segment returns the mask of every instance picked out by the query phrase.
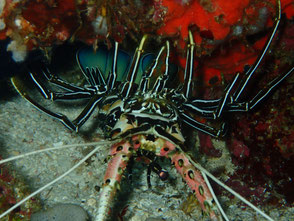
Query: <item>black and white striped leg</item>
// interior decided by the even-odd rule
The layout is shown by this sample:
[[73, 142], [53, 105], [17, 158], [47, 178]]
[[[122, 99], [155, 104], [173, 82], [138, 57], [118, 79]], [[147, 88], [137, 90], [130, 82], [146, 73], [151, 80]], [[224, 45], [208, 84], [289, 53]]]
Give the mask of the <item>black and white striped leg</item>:
[[[221, 117], [222, 114], [225, 106], [228, 102], [228, 99], [233, 88], [235, 84], [239, 77], [239, 72], [234, 78], [232, 82], [227, 88], [224, 95], [220, 100], [217, 108], [214, 114], [216, 119]], [[232, 97], [231, 100], [230, 102], [232, 102]]]
[[40, 72], [40, 74], [35, 74], [35, 72], [30, 72], [30, 75], [33, 79], [33, 77], [36, 79], [40, 79], [36, 76], [42, 75], [41, 74], [45, 77], [47, 81], [59, 87], [60, 88], [65, 90], [71, 92], [85, 91], [86, 89], [67, 82], [55, 75], [51, 74], [51, 73], [46, 66], [45, 69], [44, 67]]
[[181, 113], [180, 116], [183, 121], [184, 122], [188, 125], [194, 128], [195, 129], [207, 134], [214, 137], [221, 137], [225, 136], [225, 135], [227, 131], [226, 123], [222, 123], [219, 129], [216, 129], [205, 124], [199, 122], [194, 119], [190, 116], [184, 113]]
[[86, 72], [89, 77], [91, 84], [91, 86], [97, 90], [98, 92], [99, 90], [98, 85], [100, 85], [105, 88], [106, 91], [107, 86], [104, 78], [99, 68], [97, 67], [88, 68], [87, 66], [86, 71]]
[[242, 96], [242, 94], [244, 90], [252, 76], [253, 75], [260, 64], [260, 63], [264, 57], [266, 52], [268, 51], [270, 44], [271, 44], [279, 25], [281, 18], [281, 2], [279, 1], [277, 1], [278, 7], [278, 16], [277, 16], [275, 25], [272, 32], [265, 45], [262, 52], [259, 56], [255, 62], [245, 74], [242, 81], [241, 82], [237, 89], [234, 93], [233, 96], [233, 100], [236, 102], [238, 102]]
[[62, 123], [68, 128], [75, 131], [76, 127], [65, 115], [53, 112], [34, 101], [31, 97], [24, 92], [23, 87], [21, 80], [16, 77], [12, 77], [11, 80], [12, 83], [15, 88], [22, 97], [34, 106], [34, 107], [48, 115], [58, 120]]
[[272, 81], [264, 88], [260, 91], [258, 93], [249, 103], [248, 106], [249, 110], [253, 109], [256, 105], [265, 99], [278, 85], [291, 74], [293, 73], [294, 69], [294, 67], [293, 67], [284, 75], [280, 76], [276, 78]]
[[188, 103], [197, 107], [200, 107], [207, 110], [213, 110], [217, 108], [219, 103], [220, 103], [220, 99], [202, 100], [204, 99], [195, 99], [191, 101]]
[[29, 73], [31, 78], [37, 87], [37, 88], [45, 99], [54, 100], [67, 100], [78, 99], [89, 98], [94, 94], [94, 90], [87, 89], [70, 84], [64, 81], [57, 77], [50, 74], [50, 76], [43, 71], [44, 72], [42, 72], [48, 81], [66, 90], [68, 92], [53, 92], [46, 87], [42, 82], [38, 76], [37, 74], [31, 72]]
[[234, 86], [237, 79], [237, 75], [228, 88], [224, 97], [220, 99], [210, 100], [205, 100], [197, 99], [187, 102], [183, 104], [183, 108], [191, 113], [198, 115], [207, 119], [215, 119], [221, 117], [223, 112], [245, 112], [249, 111], [253, 109], [261, 102], [276, 88], [290, 75], [294, 72], [294, 66], [285, 74], [279, 76], [266, 85], [263, 89], [258, 92], [256, 96], [253, 97], [250, 101], [246, 102], [236, 102], [229, 96], [231, 91]]
[[30, 103], [36, 108], [41, 111], [53, 118], [58, 120], [62, 123], [68, 128], [75, 131], [78, 131], [79, 127], [81, 127], [90, 116], [96, 106], [102, 98], [101, 95], [96, 95], [93, 97], [91, 99], [83, 110], [79, 115], [74, 121], [69, 120], [68, 117], [60, 113], [56, 113], [51, 111], [43, 106], [39, 104], [35, 101], [24, 91], [23, 86], [23, 85], [20, 79], [16, 77], [10, 78], [13, 85], [21, 96]]
[[115, 46], [113, 60], [112, 67], [112, 71], [109, 75], [107, 82], [107, 85], [109, 89], [113, 89], [114, 88], [117, 77], [117, 63], [118, 47], [118, 42], [115, 42]]
[[90, 85], [94, 88], [98, 87], [97, 86], [97, 85], [101, 85], [106, 86], [105, 80], [99, 68], [97, 67], [86, 67], [86, 68], [85, 72], [81, 67], [81, 70], [85, 78], [89, 85]]
[[228, 86], [225, 92], [225, 94], [221, 99], [211, 100], [192, 100], [194, 101], [184, 103], [183, 106], [184, 108], [192, 113], [196, 114], [202, 117], [209, 119], [216, 119], [220, 118], [223, 112], [226, 108], [225, 108], [227, 104], [232, 102], [232, 99], [228, 100], [230, 94], [239, 76], [239, 74], [237, 74], [234, 79], [232, 83]]
[[75, 120], [73, 120], [73, 124], [77, 127], [75, 129], [77, 133], [78, 131], [78, 130], [89, 118], [93, 112], [95, 108], [102, 99], [102, 96], [100, 95], [94, 95], [87, 104], [85, 108], [83, 110]]
[[244, 112], [249, 111], [253, 109], [261, 102], [268, 97], [269, 94], [290, 75], [294, 72], [294, 67], [292, 67], [286, 74], [279, 76], [266, 85], [263, 89], [258, 92], [257, 95], [248, 102], [235, 102], [231, 104], [228, 105], [227, 110], [229, 112], [235, 112], [239, 111], [240, 112]]
[[202, 100], [197, 100], [200, 101], [196, 103], [188, 102], [187, 102], [183, 104], [183, 108], [191, 113], [195, 114], [198, 116], [203, 117], [207, 119], [214, 119], [216, 118], [215, 111], [217, 108], [220, 101], [220, 99], [218, 99], [217, 102], [213, 102], [212, 101], [211, 106], [207, 106], [205, 102], [203, 106], [203, 104]]

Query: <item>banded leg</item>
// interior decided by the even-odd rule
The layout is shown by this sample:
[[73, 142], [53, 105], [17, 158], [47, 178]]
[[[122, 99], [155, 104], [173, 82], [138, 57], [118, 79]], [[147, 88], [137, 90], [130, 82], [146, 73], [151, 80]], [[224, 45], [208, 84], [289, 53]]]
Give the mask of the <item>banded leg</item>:
[[203, 117], [207, 119], [214, 119], [216, 118], [215, 111], [217, 109], [220, 99], [218, 99], [217, 102], [212, 102], [212, 106], [203, 106], [202, 103], [198, 102], [197, 103], [187, 102], [183, 104], [183, 109], [189, 112], [197, 115], [198, 116]]
[[230, 102], [232, 102], [232, 97], [230, 95], [231, 92], [236, 82], [239, 77], [239, 72], [234, 78], [233, 82], [228, 86], [223, 97], [220, 100], [217, 108], [215, 112], [214, 110], [214, 116], [215, 118], [213, 119], [217, 119], [220, 118], [224, 110], [225, 106], [226, 104], [227, 106], [229, 95], [230, 97]]
[[16, 77], [10, 78], [13, 85], [19, 94], [26, 100], [30, 103], [37, 109], [54, 118], [58, 120], [71, 130], [78, 131], [79, 127], [81, 127], [90, 116], [92, 113], [94, 109], [102, 98], [102, 96], [100, 95], [94, 95], [90, 100], [84, 109], [75, 120], [72, 121], [68, 119], [68, 117], [62, 114], [53, 112], [39, 104], [35, 101], [27, 94], [23, 88], [23, 84], [22, 84], [21, 80]]
[[80, 87], [77, 86], [66, 82], [56, 76], [51, 74], [47, 68], [45, 71], [45, 69], [41, 71], [41, 72], [48, 82], [49, 82], [67, 91], [65, 92], [53, 92], [47, 89], [46, 87], [35, 73], [31, 72], [30, 71], [30, 76], [33, 81], [37, 87], [37, 88], [45, 99], [56, 100], [65, 100], [80, 99], [89, 98], [94, 94], [95, 90], [93, 87], [93, 89]]
[[[290, 75], [294, 72], [294, 67], [292, 67], [286, 74], [279, 76], [273, 80], [265, 87], [257, 93], [257, 95], [252, 98], [249, 102], [235, 102], [231, 97], [231, 101], [226, 101], [237, 79], [238, 75], [235, 78], [233, 82], [229, 87], [225, 95], [222, 99], [216, 100], [207, 101], [201, 100], [197, 100], [190, 102], [186, 102], [183, 106], [185, 109], [202, 117], [212, 119], [219, 118], [223, 112], [246, 112], [251, 110], [254, 108], [261, 102], [282, 82]], [[225, 124], [223, 124], [219, 130], [204, 124], [197, 121], [190, 116], [184, 113], [179, 114], [185, 123], [198, 130], [215, 137], [224, 136], [226, 132]], [[213, 110], [213, 108], [217, 108], [217, 111]]]
[[[274, 90], [288, 77], [294, 72], [294, 66], [285, 74], [281, 75], [277, 77], [269, 83], [253, 97], [250, 101], [246, 102], [238, 102], [234, 101], [232, 97], [229, 102], [227, 99], [236, 81], [236, 77], [229, 87], [229, 88], [226, 92], [224, 97], [220, 99], [212, 100], [206, 100], [196, 99], [191, 101], [187, 101], [187, 102], [183, 104], [184, 109], [197, 115], [209, 119], [216, 119], [216, 117], [221, 117], [222, 112], [245, 112], [249, 111], [253, 109], [261, 102], [268, 97], [269, 94]], [[202, 123], [196, 122], [194, 127], [197, 129], [197, 125]], [[219, 111], [215, 111], [216, 108]], [[201, 129], [205, 130], [205, 127]]]
[[[237, 79], [238, 75], [237, 75], [232, 83], [229, 87], [224, 97], [220, 99], [208, 101], [202, 100], [196, 100], [183, 104], [184, 109], [188, 111], [208, 119], [215, 119], [221, 117], [223, 112], [245, 112], [249, 111], [253, 109], [261, 102], [280, 84], [290, 75], [294, 72], [294, 66], [285, 74], [279, 76], [273, 80], [266, 86], [255, 95], [250, 101], [246, 102], [235, 102], [232, 97], [228, 102], [228, 98], [233, 87]], [[219, 130], [204, 124], [197, 121], [187, 114], [182, 112], [180, 115], [184, 122], [194, 128], [212, 136], [216, 137], [223, 136], [226, 131], [225, 124], [223, 124]]]
[[[232, 103], [232, 99], [230, 94], [239, 76], [239, 74], [237, 74], [232, 82], [227, 88], [223, 97], [219, 99], [213, 100], [195, 100], [190, 102], [188, 101], [183, 104], [183, 107], [193, 113], [205, 118], [212, 119], [216, 119], [220, 118], [228, 103]], [[230, 98], [230, 101], [227, 100]]]
[[269, 48], [270, 44], [271, 44], [274, 37], [278, 28], [281, 18], [281, 4], [280, 0], [277, 0], [278, 10], [278, 16], [277, 16], [275, 25], [272, 32], [265, 45], [261, 53], [255, 62], [249, 69], [245, 74], [244, 77], [241, 82], [237, 89], [234, 93], [233, 98], [234, 101], [237, 102], [241, 99], [243, 91], [253, 75], [260, 64], [260, 63], [264, 57]]
[[197, 121], [186, 113], [180, 113], [180, 116], [183, 121], [184, 122], [188, 125], [196, 129], [197, 130], [214, 137], [216, 137], [216, 138], [225, 136], [225, 135], [227, 131], [226, 123], [222, 123], [219, 129], [215, 129], [215, 128], [205, 124]]
[[228, 111], [232, 112], [235, 111], [249, 111], [256, 107], [256, 105], [257, 105], [265, 99], [274, 89], [290, 75], [294, 72], [294, 67], [293, 67], [284, 75], [282, 75], [276, 78], [270, 82], [270, 83], [257, 93], [257, 95], [248, 102], [245, 102], [237, 103], [237, 105], [233, 103], [231, 108], [229, 104]]
[[[86, 70], [86, 74], [87, 72], [90, 77], [91, 75], [91, 84], [92, 88], [95, 88], [95, 91], [99, 91], [101, 87], [101, 86], [105, 88], [104, 90], [107, 90], [107, 86], [104, 78], [99, 68], [98, 67], [92, 68], [94, 67], [90, 68], [87, 67]], [[100, 87], [100, 88], [98, 87], [99, 85]]]

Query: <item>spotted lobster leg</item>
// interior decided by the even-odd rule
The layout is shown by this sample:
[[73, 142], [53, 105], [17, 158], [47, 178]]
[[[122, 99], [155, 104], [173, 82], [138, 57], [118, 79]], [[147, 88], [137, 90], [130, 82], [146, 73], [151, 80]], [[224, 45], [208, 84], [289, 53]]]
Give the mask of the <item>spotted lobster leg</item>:
[[127, 164], [133, 153], [130, 142], [125, 141], [116, 144], [111, 147], [110, 154], [111, 158], [108, 165], [104, 178], [104, 180], [102, 188], [99, 199], [99, 207], [97, 212], [97, 216], [95, 217], [95, 221], [105, 221], [107, 218], [111, 204], [115, 195], [116, 191], [120, 189], [120, 182], [122, 178], [123, 173], [126, 168]]
[[157, 138], [153, 141], [147, 140], [146, 136], [142, 135], [136, 135], [132, 137], [130, 141], [122, 141], [112, 146], [110, 153], [111, 158], [108, 165], [99, 199], [99, 207], [97, 215], [95, 219], [97, 221], [106, 221], [110, 207], [116, 192], [120, 187], [120, 183], [123, 173], [126, 168], [128, 162], [132, 155], [141, 148], [150, 151], [155, 152], [155, 154], [162, 157], [166, 157], [171, 159], [172, 163], [195, 194], [199, 202], [204, 213], [209, 215], [213, 221], [222, 220], [222, 218], [216, 206], [212, 203], [213, 199], [212, 195], [200, 171], [195, 168], [189, 161], [184, 152], [179, 149], [172, 143], [162, 138]]
[[170, 158], [172, 163], [190, 188], [192, 189], [198, 200], [204, 213], [210, 216], [211, 220], [216, 221], [223, 220], [218, 209], [213, 203], [213, 197], [200, 171], [192, 165], [184, 152], [174, 144], [162, 138], [157, 138], [153, 141], [147, 140], [146, 135], [134, 135], [130, 141], [122, 141], [112, 146], [110, 153], [111, 158], [108, 164], [99, 200], [99, 207], [97, 215], [95, 219], [97, 221], [106, 221], [110, 207], [116, 192], [120, 187], [120, 183], [123, 173], [127, 166], [127, 164], [132, 155], [141, 148], [150, 151], [154, 152], [157, 156]]
[[219, 218], [218, 218], [216, 214], [217, 209], [213, 203], [213, 198], [205, 181], [200, 171], [195, 168], [189, 161], [185, 155], [185, 153], [176, 152], [170, 156], [172, 163], [176, 168], [186, 182], [187, 184], [196, 196], [199, 202], [204, 213], [208, 214], [212, 220], [223, 220]]
[[220, 212], [217, 206], [213, 203], [214, 199], [202, 175], [202, 173], [191, 164], [189, 159], [183, 151], [178, 147], [174, 144], [165, 139], [159, 137], [153, 142], [146, 139], [146, 136], [142, 135], [138, 135], [131, 138], [133, 139], [134, 147], [135, 151], [139, 148], [147, 149], [147, 150], [155, 152], [157, 156], [163, 157], [170, 158], [172, 163], [190, 188], [196, 196], [204, 213], [210, 216], [211, 220], [216, 221], [223, 220]]

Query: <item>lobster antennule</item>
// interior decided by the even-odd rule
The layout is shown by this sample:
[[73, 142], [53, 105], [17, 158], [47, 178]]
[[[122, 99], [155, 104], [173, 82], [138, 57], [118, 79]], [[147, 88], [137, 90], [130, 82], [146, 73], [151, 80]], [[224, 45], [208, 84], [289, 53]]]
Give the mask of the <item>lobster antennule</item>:
[[145, 76], [144, 74], [141, 80], [139, 85], [139, 89], [142, 93], [146, 93], [149, 89], [150, 79], [154, 73], [155, 70], [158, 64], [160, 58], [162, 54], [165, 49], [165, 45], [164, 47], [163, 45], [158, 53], [157, 57], [153, 60], [153, 64], [150, 67], [149, 73], [148, 71]]
[[123, 97], [128, 97], [130, 94], [133, 87], [133, 85], [136, 79], [137, 74], [140, 61], [141, 58], [143, 53], [143, 47], [145, 42], [147, 38], [147, 35], [144, 35], [142, 38], [140, 43], [135, 53], [128, 72], [128, 75], [125, 82], [122, 87], [121, 93]]
[[192, 33], [189, 29], [189, 42], [187, 50], [186, 63], [184, 79], [183, 95], [184, 94], [186, 98], [189, 98], [191, 96], [192, 88], [191, 89], [192, 84], [193, 70], [194, 58], [194, 54], [195, 44]]
[[109, 89], [113, 89], [116, 81], [117, 79], [117, 63], [118, 47], [118, 42], [115, 42], [115, 46], [113, 59], [112, 66], [112, 70], [108, 78], [108, 85]]
[[169, 62], [170, 50], [170, 46], [169, 41], [166, 41], [166, 49], [165, 66], [165, 72], [157, 78], [157, 79], [154, 85], [152, 90], [152, 94], [158, 94], [165, 88], [167, 81], [169, 77], [168, 72], [169, 74]]

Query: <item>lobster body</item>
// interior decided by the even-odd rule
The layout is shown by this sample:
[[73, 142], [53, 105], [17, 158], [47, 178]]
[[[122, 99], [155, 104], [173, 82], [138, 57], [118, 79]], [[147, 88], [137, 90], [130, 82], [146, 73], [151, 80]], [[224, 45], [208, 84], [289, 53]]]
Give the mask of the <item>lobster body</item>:
[[[151, 73], [143, 75], [144, 71], [148, 73], [148, 66], [143, 64], [150, 63], [145, 61], [153, 55], [148, 54], [139, 59], [137, 77], [134, 83], [135, 87], [130, 92], [128, 96], [124, 94], [126, 90], [124, 82], [127, 81], [126, 71], [125, 67], [120, 69], [115, 86], [106, 92], [98, 105], [99, 113], [98, 111], [99, 124], [104, 134], [104, 138], [118, 142], [112, 146], [109, 154], [111, 158], [108, 165], [99, 199], [99, 208], [97, 212], [96, 221], [106, 220], [109, 209], [116, 192], [119, 188], [123, 173], [127, 166], [129, 160], [133, 157], [139, 156], [142, 151], [154, 154], [159, 157], [165, 157], [170, 158], [172, 163], [196, 195], [205, 214], [208, 214], [212, 220], [221, 220], [220, 213], [212, 202], [213, 198], [202, 176], [201, 172], [194, 167], [190, 162], [183, 149], [185, 140], [182, 134], [178, 109], [186, 100], [179, 91], [168, 87], [172, 74], [169, 72], [165, 79], [162, 76], [156, 77]], [[89, 69], [81, 61], [81, 50], [77, 56], [81, 69], [85, 71]], [[100, 73], [107, 73], [106, 67], [98, 67]], [[91, 76], [95, 76], [96, 72], [92, 70]], [[118, 51], [118, 60], [122, 52]], [[157, 68], [158, 64], [154, 64], [153, 68]], [[95, 58], [100, 52], [94, 54]], [[99, 85], [104, 83], [100, 80]], [[105, 78], [104, 74], [100, 74]]]

